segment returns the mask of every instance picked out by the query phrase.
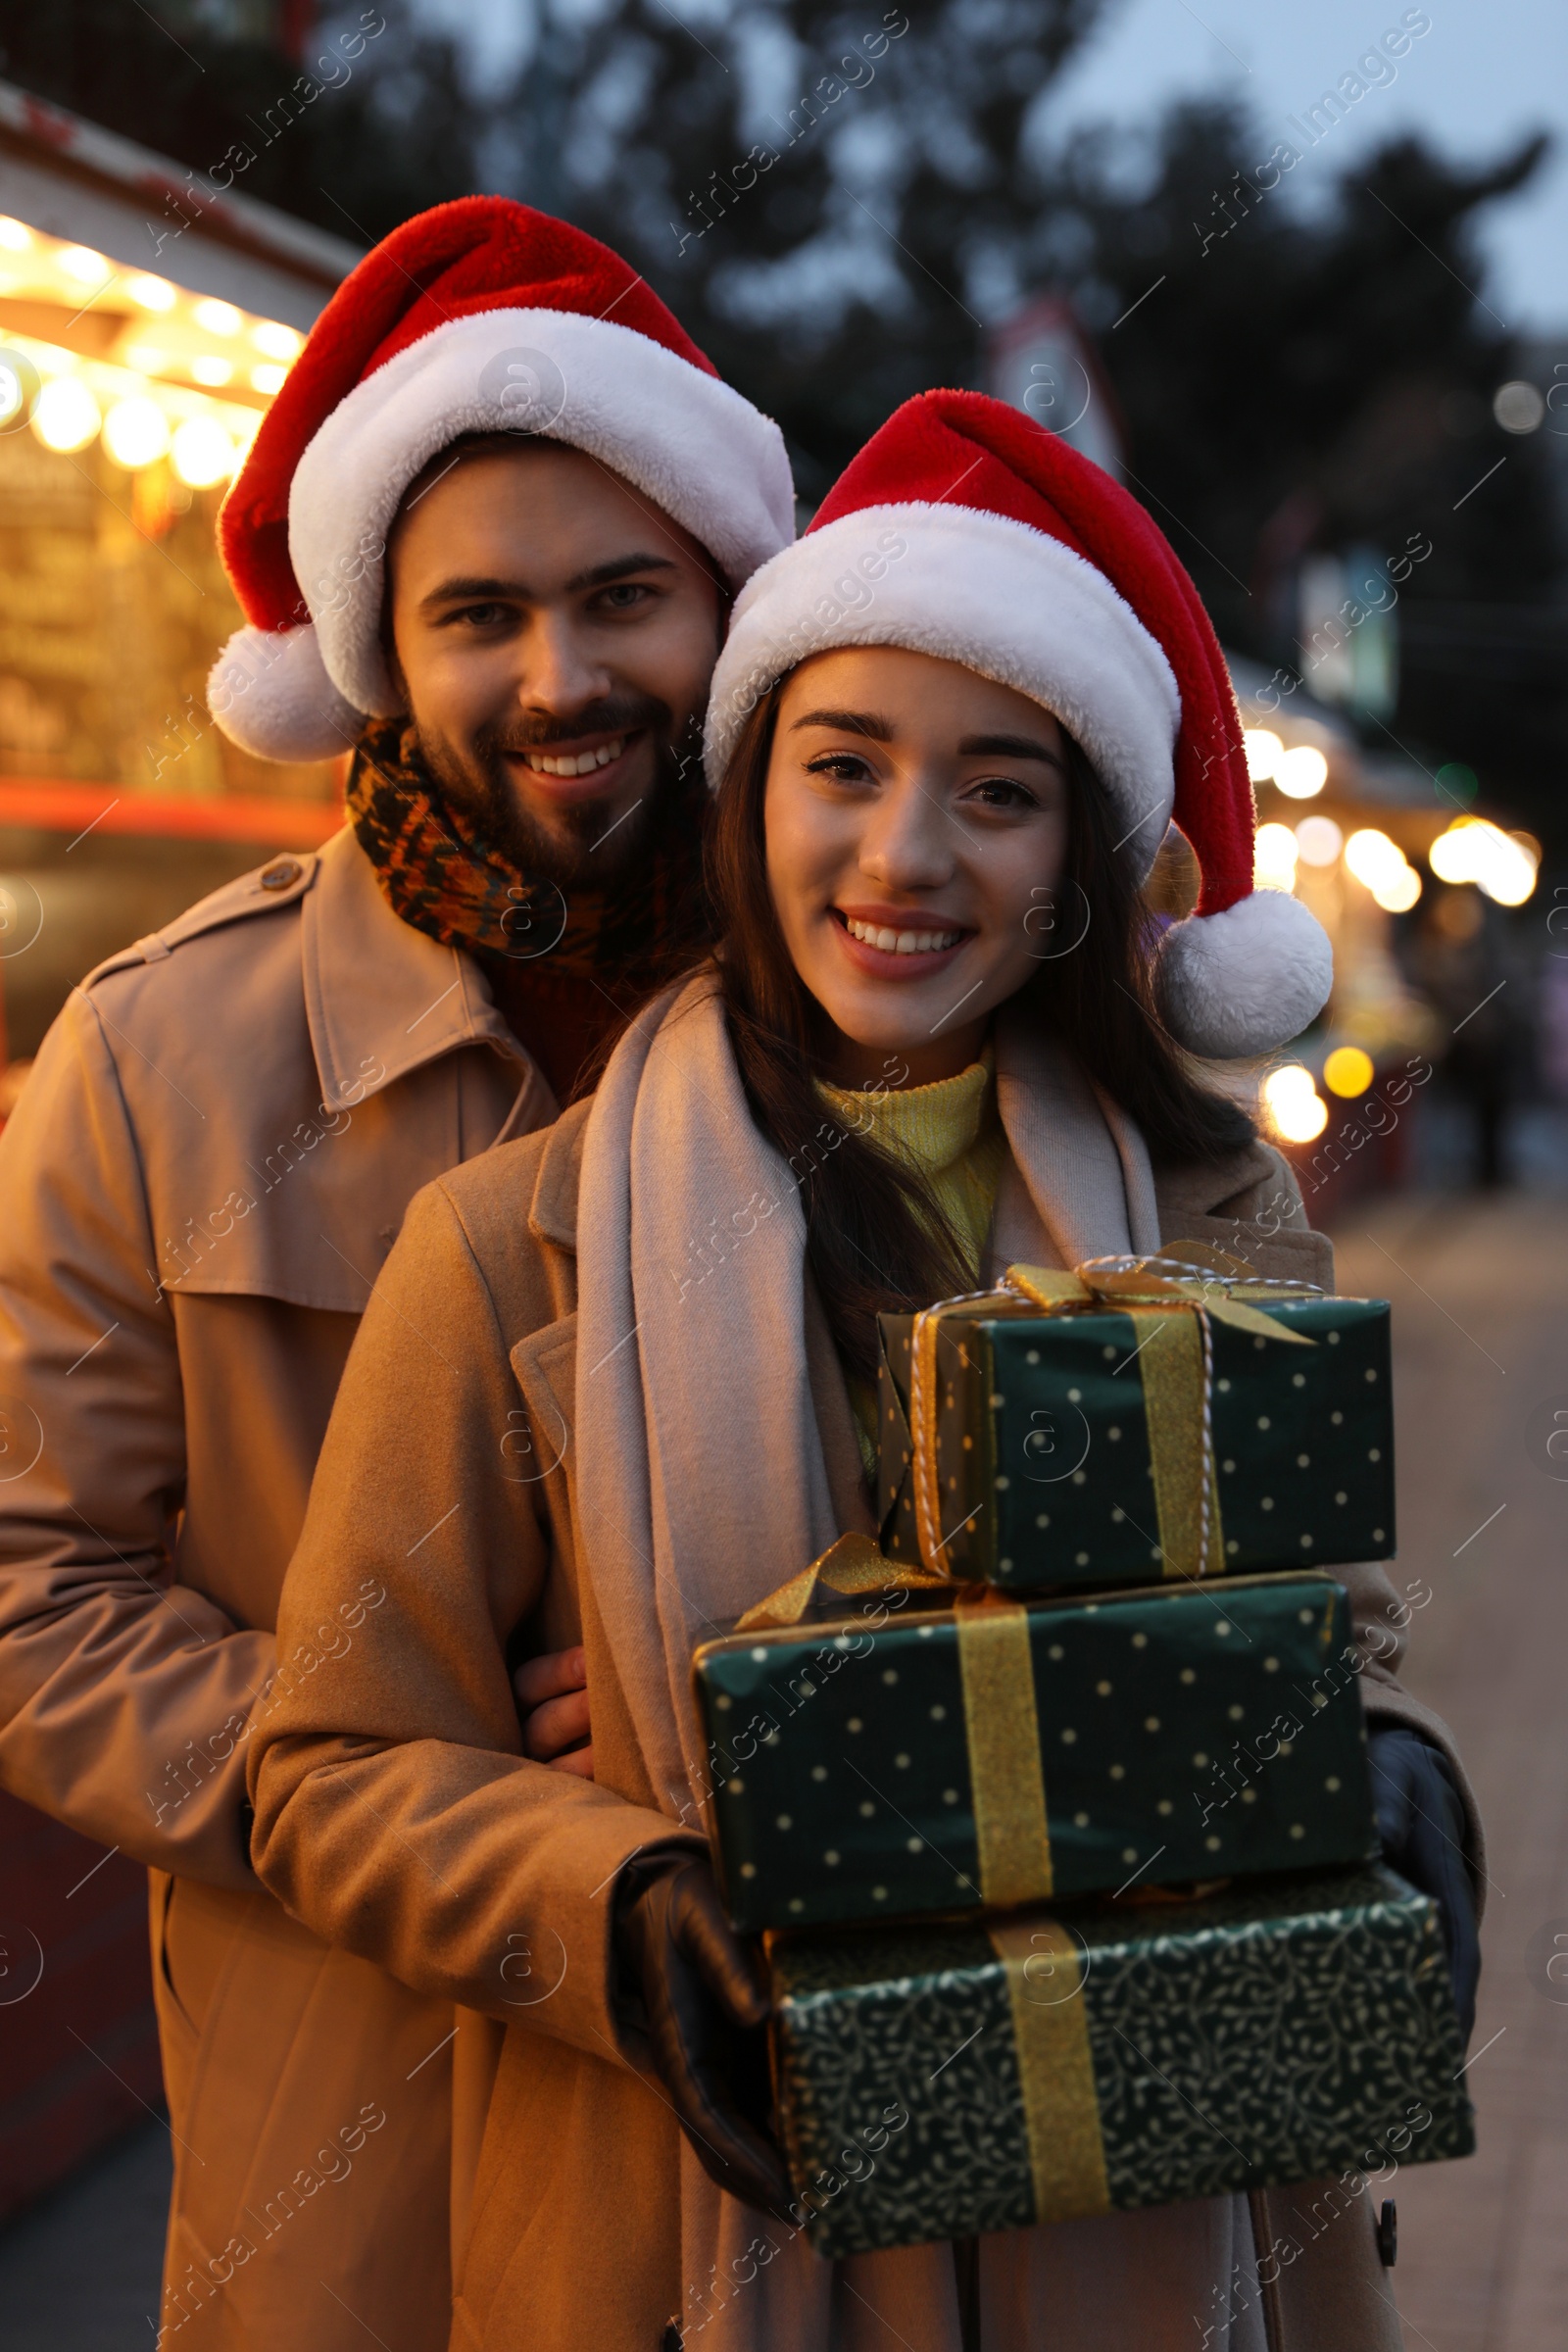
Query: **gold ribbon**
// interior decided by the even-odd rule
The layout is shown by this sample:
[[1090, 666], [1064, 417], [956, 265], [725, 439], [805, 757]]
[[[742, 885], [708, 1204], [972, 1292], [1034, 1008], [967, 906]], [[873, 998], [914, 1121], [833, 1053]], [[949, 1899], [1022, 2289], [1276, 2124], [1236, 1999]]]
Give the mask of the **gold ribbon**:
[[1054, 1877], [1028, 1618], [1025, 1608], [983, 1586], [954, 1586], [952, 1580], [891, 1562], [865, 1535], [852, 1534], [839, 1539], [816, 1562], [749, 1610], [736, 1624], [739, 1633], [799, 1625], [820, 1589], [846, 1596], [887, 1590], [939, 1591], [954, 1603], [982, 1902], [1001, 1908], [1052, 1896]]
[[1114, 1257], [1092, 1260], [1073, 1270], [1011, 1265], [999, 1288], [943, 1300], [915, 1317], [912, 1335], [909, 1417], [916, 1528], [922, 1563], [935, 1576], [952, 1576], [950, 1546], [958, 1527], [942, 1533], [938, 1440], [938, 1339], [943, 1320], [957, 1313], [969, 1317], [989, 1300], [1006, 1312], [1026, 1303], [1047, 1315], [1115, 1308], [1148, 1329], [1139, 1348], [1163, 1576], [1191, 1579], [1223, 1570], [1224, 1550], [1210, 1423], [1211, 1361], [1208, 1317], [1266, 1340], [1310, 1347], [1316, 1343], [1258, 1312], [1251, 1299], [1310, 1297], [1313, 1286], [1259, 1281], [1251, 1268], [1203, 1243], [1179, 1242], [1147, 1258]]
[[821, 1588], [846, 1597], [887, 1590], [954, 1590], [951, 1579], [888, 1560], [869, 1536], [854, 1532], [838, 1539], [816, 1561], [749, 1609], [736, 1623], [736, 1633], [793, 1627], [801, 1623]]
[[1027, 1610], [983, 1589], [964, 1588], [956, 1601], [956, 1630], [982, 1900], [987, 1906], [1007, 1907], [1052, 1896], [1054, 1876]]
[[1005, 1973], [1026, 2127], [1037, 2222], [1047, 2223], [1104, 2214], [1111, 2206], [1087, 2018], [1084, 1970], [1078, 1944], [1059, 1921], [1027, 1918], [991, 1924], [988, 1936]]

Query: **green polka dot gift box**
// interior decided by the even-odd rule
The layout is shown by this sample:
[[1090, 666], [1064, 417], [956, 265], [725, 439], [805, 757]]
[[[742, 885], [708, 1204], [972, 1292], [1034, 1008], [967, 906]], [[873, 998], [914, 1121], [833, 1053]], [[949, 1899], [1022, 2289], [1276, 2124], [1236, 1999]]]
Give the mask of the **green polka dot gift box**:
[[1021, 1591], [1320, 1566], [1393, 1556], [1396, 1547], [1389, 1304], [1321, 1296], [1267, 1302], [1260, 1285], [1222, 1315], [1146, 1302], [1043, 1314], [1031, 1298], [1000, 1292], [917, 1316], [881, 1316], [878, 1503], [881, 1546], [890, 1559]]
[[1356, 1658], [1345, 1590], [1320, 1572], [1039, 1602], [1030, 1606], [979, 1589], [952, 1608], [898, 1590], [867, 1592], [857, 1611], [823, 1622], [721, 1637], [697, 1650], [693, 1675], [713, 1782], [707, 1812], [728, 1912], [740, 1932], [970, 1910], [1063, 1896], [1358, 1862], [1376, 1852]]
[[[1436, 1905], [1381, 1865], [1364, 1871], [1235, 1888], [1185, 1904], [1111, 1903], [980, 1920], [803, 1933], [771, 1940], [775, 2098], [791, 2175], [814, 2247], [827, 2258], [1278, 2185], [1327, 2180], [1472, 2153], [1473, 2122]], [[1324, 2227], [1346, 2201], [1329, 2194]]]

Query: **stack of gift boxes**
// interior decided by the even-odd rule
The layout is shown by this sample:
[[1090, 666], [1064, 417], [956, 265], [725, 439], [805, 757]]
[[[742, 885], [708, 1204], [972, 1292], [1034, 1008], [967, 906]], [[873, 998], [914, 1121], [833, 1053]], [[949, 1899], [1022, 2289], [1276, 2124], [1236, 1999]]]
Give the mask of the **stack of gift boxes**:
[[1390, 1555], [1394, 1533], [1388, 1307], [1379, 1302], [1288, 1295], [1147, 1268], [1101, 1283], [1014, 1268], [1006, 1291], [881, 1323], [880, 1544], [853, 1537], [695, 1658], [695, 1685], [712, 1755], [714, 1855], [735, 1928], [764, 1936], [774, 1989], [774, 2088], [779, 2127], [815, 2245], [830, 2256], [1242, 2190], [1471, 2151], [1458, 2035], [1436, 1907], [1378, 1861], [1354, 1640], [1337, 1563]]

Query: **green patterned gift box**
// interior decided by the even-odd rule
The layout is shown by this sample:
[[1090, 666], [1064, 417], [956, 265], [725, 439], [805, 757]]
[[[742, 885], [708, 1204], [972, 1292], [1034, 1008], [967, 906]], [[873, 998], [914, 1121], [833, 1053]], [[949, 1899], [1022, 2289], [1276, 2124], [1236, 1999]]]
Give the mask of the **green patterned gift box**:
[[[1200, 1315], [1186, 1304], [1162, 1314], [1155, 1298], [1113, 1307], [1102, 1295], [1068, 1311], [1042, 1312], [1030, 1298], [999, 1293], [921, 1315], [880, 1317], [879, 1516], [881, 1548], [893, 1559], [1012, 1589], [1143, 1583], [1152, 1575], [1183, 1576], [1321, 1566], [1392, 1556], [1396, 1545], [1388, 1303], [1318, 1296], [1268, 1303], [1260, 1285]], [[1074, 1281], [1028, 1268], [1012, 1276]]]
[[772, 1939], [775, 2093], [793, 2182], [814, 2217], [808, 2227], [817, 2251], [829, 2257], [1165, 2203], [1471, 2153], [1473, 2124], [1436, 1905], [1382, 1866], [1357, 1872], [1224, 1892], [1191, 1904], [1104, 1904], [1062, 1915], [792, 1935]]
[[720, 1638], [696, 1652], [693, 1676], [715, 1781], [709, 1819], [730, 1916], [740, 1932], [996, 1906], [1147, 1885], [1357, 1863], [1376, 1851], [1357, 1668], [1345, 1590], [1316, 1572], [1229, 1582], [1218, 1592], [1195, 1585], [1023, 1605], [980, 1589], [953, 1607], [924, 1607], [932, 1594], [870, 1593], [857, 1616]]

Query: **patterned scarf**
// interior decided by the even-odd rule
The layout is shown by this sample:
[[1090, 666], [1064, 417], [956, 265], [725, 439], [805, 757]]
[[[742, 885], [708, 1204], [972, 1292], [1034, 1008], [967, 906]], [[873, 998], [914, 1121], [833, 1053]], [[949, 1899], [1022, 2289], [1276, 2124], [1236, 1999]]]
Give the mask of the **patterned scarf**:
[[675, 816], [613, 891], [573, 888], [568, 896], [552, 882], [531, 882], [475, 827], [467, 813], [445, 797], [425, 763], [415, 727], [404, 718], [369, 719], [359, 738], [346, 790], [346, 810], [388, 902], [399, 917], [443, 945], [455, 945], [519, 968], [537, 959], [553, 976], [581, 975], [612, 982], [617, 998], [645, 992], [694, 953], [702, 938], [701, 828], [702, 797], [700, 774]]

